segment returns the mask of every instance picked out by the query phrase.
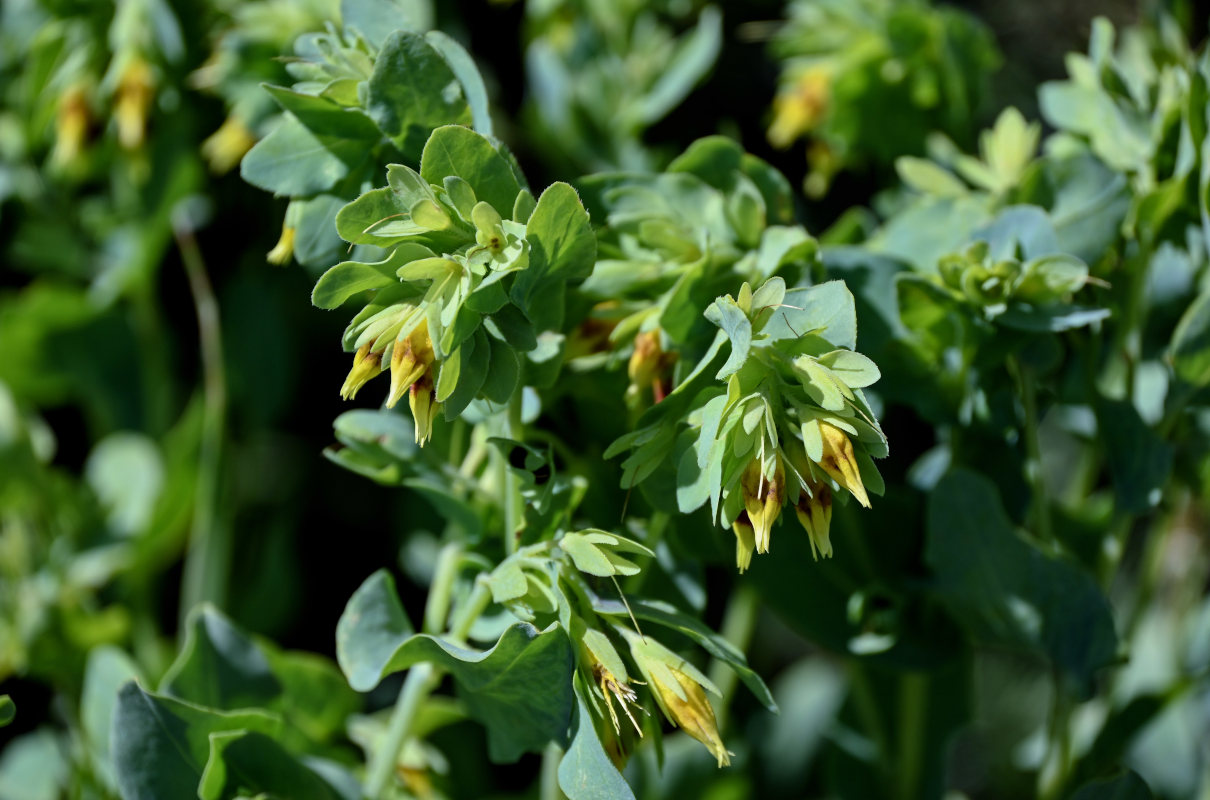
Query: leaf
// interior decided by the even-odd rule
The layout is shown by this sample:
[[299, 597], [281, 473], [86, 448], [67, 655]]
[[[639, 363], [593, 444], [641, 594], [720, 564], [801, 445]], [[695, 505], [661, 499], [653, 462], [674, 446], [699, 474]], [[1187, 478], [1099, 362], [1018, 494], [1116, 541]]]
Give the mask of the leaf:
[[433, 27], [434, 11], [431, 0], [340, 0], [340, 19], [344, 27], [357, 29], [374, 48], [381, 48], [390, 34], [398, 30], [421, 32]]
[[207, 603], [193, 609], [186, 622], [185, 642], [176, 659], [165, 674], [160, 686], [160, 693], [216, 709], [229, 710], [269, 705], [280, 695], [282, 686], [272, 673], [268, 660], [258, 645]]
[[1169, 351], [1175, 373], [1183, 381], [1193, 387], [1202, 388], [1210, 384], [1210, 291], [1199, 295], [1184, 312], [1174, 332]]
[[634, 794], [605, 751], [601, 743], [587, 705], [577, 692], [573, 718], [574, 732], [570, 746], [559, 763], [557, 773], [559, 787], [569, 800], [634, 800]]
[[1100, 437], [1105, 445], [1118, 511], [1138, 514], [1158, 505], [1172, 468], [1174, 449], [1146, 425], [1132, 403], [1098, 397], [1096, 409]]
[[1018, 536], [1003, 509], [996, 486], [982, 476], [966, 470], [956, 470], [943, 477], [928, 498], [926, 561], [935, 574], [933, 587], [936, 595], [973, 638], [982, 643], [1024, 648], [1044, 654], [1071, 678], [1079, 689], [1087, 692], [1097, 670], [1115, 661], [1118, 641], [1110, 608], [1093, 579], [1074, 564], [1047, 556]]
[[739, 371], [747, 361], [752, 339], [752, 328], [750, 320], [740, 307], [729, 297], [723, 297], [718, 299], [707, 308], [704, 313], [705, 318], [719, 327], [726, 335], [731, 345], [729, 358], [716, 375], [716, 379], [724, 379]]
[[708, 6], [702, 9], [697, 26], [677, 43], [677, 49], [662, 71], [654, 86], [649, 89], [639, 102], [637, 114], [642, 122], [649, 125], [659, 120], [684, 100], [697, 82], [701, 80], [710, 70], [718, 56], [722, 39], [722, 15], [716, 7]]
[[420, 162], [420, 173], [423, 179], [439, 187], [447, 176], [458, 176], [468, 183], [479, 200], [488, 202], [503, 218], [511, 213], [521, 187], [507, 158], [484, 136], [460, 125], [447, 125], [433, 130], [424, 146]]
[[490, 341], [490, 360], [481, 389], [482, 394], [491, 401], [503, 404], [507, 403], [518, 386], [520, 374], [520, 362], [514, 350], [507, 344], [498, 340], [491, 340], [485, 337], [482, 344], [486, 347]]
[[85, 477], [107, 514], [107, 521], [111, 529], [122, 535], [132, 536], [143, 532], [150, 522], [163, 486], [165, 469], [161, 453], [154, 440], [143, 434], [127, 431], [109, 434], [94, 447], [85, 464]]
[[1072, 800], [1151, 800], [1154, 796], [1147, 785], [1138, 774], [1132, 771], [1128, 771], [1116, 777], [1096, 780], [1084, 785], [1072, 795]]
[[838, 279], [805, 289], [792, 289], [787, 291], [782, 307], [775, 309], [771, 318], [761, 331], [773, 341], [797, 339], [807, 335], [819, 336], [836, 348], [856, 350], [857, 326], [855, 301], [846, 284]]
[[318, 774], [307, 767], [275, 741], [261, 733], [238, 730], [215, 734], [210, 737], [210, 753], [196, 795], [201, 800], [218, 800], [238, 794], [251, 795], [263, 793], [292, 800], [340, 800], [340, 795]]
[[481, 74], [471, 56], [462, 45], [441, 31], [435, 30], [426, 33], [425, 38], [442, 56], [457, 78], [463, 89], [472, 115], [474, 131], [486, 136], [493, 136], [488, 96]]
[[382, 664], [386, 663], [400, 642], [413, 635], [414, 630], [398, 598], [393, 577], [384, 568], [371, 575], [351, 597], [337, 624], [336, 633], [337, 661], [353, 689], [363, 692], [368, 691], [378, 684], [382, 676]]
[[282, 726], [280, 718], [255, 710], [227, 713], [208, 710], [185, 702], [147, 692], [132, 680], [121, 688], [118, 695], [113, 727], [113, 757], [119, 790], [124, 800], [159, 800], [196, 797], [204, 768], [209, 758], [211, 734], [238, 730], [259, 732], [271, 737], [280, 736]]
[[0, 727], [4, 727], [10, 724], [16, 716], [16, 707], [10, 696], [6, 694], [0, 696]]
[[141, 678], [137, 667], [127, 654], [116, 647], [104, 645], [92, 650], [88, 655], [80, 704], [81, 724], [93, 763], [109, 785], [114, 786], [113, 762], [111, 756], [111, 732], [119, 688], [129, 681]]
[[[408, 31], [397, 31], [387, 37], [375, 61], [374, 71], [368, 82], [367, 111], [379, 128], [396, 143], [410, 163], [416, 163], [432, 132], [444, 125], [458, 125], [471, 123], [471, 112], [461, 85], [447, 61], [421, 34]], [[429, 181], [440, 186], [441, 180]]]
[[394, 285], [399, 282], [398, 271], [402, 266], [416, 260], [433, 257], [432, 251], [421, 245], [413, 243], [402, 243], [385, 260], [378, 262], [368, 262], [346, 261], [333, 266], [320, 276], [312, 292], [311, 301], [314, 306], [325, 309], [335, 309], [359, 293]]
[[969, 193], [967, 186], [949, 171], [930, 160], [905, 155], [895, 161], [895, 168], [901, 180], [914, 190], [930, 195], [946, 197], [960, 197]]
[[525, 622], [508, 627], [494, 647], [485, 652], [477, 651], [434, 636], [411, 633], [389, 574], [382, 570], [367, 580], [351, 599], [337, 627], [337, 659], [354, 689], [369, 692], [386, 676], [422, 662], [430, 662], [453, 674], [469, 712], [487, 726], [491, 759], [510, 763], [526, 752], [540, 750], [551, 740], [561, 741], [569, 726], [572, 703], [572, 672], [574, 664], [570, 642], [562, 629], [554, 626], [542, 632]]
[[361, 141], [368, 147], [378, 142], [382, 135], [375, 123], [359, 109], [346, 108], [329, 99], [295, 91], [283, 87], [264, 84], [262, 86], [284, 110], [292, 114], [299, 122], [318, 136], [331, 137]]
[[248, 183], [280, 196], [303, 196], [317, 194], [329, 189], [370, 157], [366, 141], [316, 133], [310, 130], [291, 114], [285, 113], [278, 125], [246, 154], [241, 163], [241, 175]]
[[837, 350], [819, 357], [818, 361], [830, 370], [846, 386], [852, 389], [856, 389], [868, 387], [879, 380], [881, 374], [876, 364], [870, 359], [862, 354], [847, 350]]
[[562, 323], [565, 286], [566, 281], [583, 279], [591, 273], [596, 256], [596, 242], [587, 213], [576, 191], [568, 184], [559, 182], [551, 185], [543, 192], [526, 226], [526, 238], [530, 247], [530, 263], [528, 268], [518, 273], [511, 291], [513, 302], [541, 330], [557, 329]]

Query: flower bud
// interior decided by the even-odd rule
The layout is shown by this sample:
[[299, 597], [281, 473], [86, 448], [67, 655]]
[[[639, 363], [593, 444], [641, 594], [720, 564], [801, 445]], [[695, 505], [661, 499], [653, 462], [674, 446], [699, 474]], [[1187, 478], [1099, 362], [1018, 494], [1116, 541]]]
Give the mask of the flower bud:
[[662, 349], [659, 328], [637, 334], [634, 340], [634, 348], [628, 363], [628, 374], [630, 385], [627, 392], [629, 396], [636, 397], [645, 387], [651, 386], [654, 402], [658, 403], [663, 400], [670, 390], [668, 373], [676, 358], [676, 353], [667, 353]]
[[732, 528], [737, 538], [736, 547], [736, 558], [738, 570], [742, 573], [749, 568], [755, 547], [755, 534], [746, 510], [741, 512], [732, 524]]
[[[659, 704], [669, 718], [689, 735], [703, 744], [716, 757], [719, 768], [730, 764], [730, 756], [721, 738], [713, 709], [701, 685], [694, 679], [675, 667], [668, 666], [666, 671], [653, 671], [650, 676], [650, 684]], [[669, 673], [676, 683], [671, 686], [666, 682]]]
[[827, 70], [817, 67], [803, 71], [789, 90], [780, 91], [775, 97], [773, 103], [773, 120], [768, 132], [768, 139], [775, 148], [784, 149], [817, 125], [826, 112], [830, 99], [830, 77]]
[[433, 424], [440, 404], [435, 397], [433, 376], [431, 371], [427, 371], [410, 386], [409, 403], [414, 421], [416, 443], [423, 446], [431, 436]]
[[802, 491], [795, 509], [797, 518], [809, 537], [814, 558], [818, 560], [820, 553], [826, 558], [833, 556], [829, 535], [832, 507], [832, 493], [830, 487], [822, 483], [815, 483], [809, 486], [810, 494]]
[[764, 475], [761, 459], [753, 459], [746, 468], [741, 480], [741, 489], [746, 512], [754, 533], [756, 552], [765, 553], [769, 551], [771, 528], [780, 515], [784, 494], [784, 472], [780, 456], [775, 459], [775, 473], [772, 479], [767, 480]]
[[223, 175], [239, 164], [243, 157], [256, 143], [256, 137], [243, 121], [235, 116], [229, 116], [217, 130], [202, 142], [201, 151], [208, 163], [212, 172]]
[[56, 138], [51, 160], [57, 165], [67, 165], [75, 161], [81, 153], [87, 136], [91, 117], [86, 93], [81, 85], [74, 85], [66, 90], [59, 99], [55, 128]]
[[285, 265], [293, 257], [296, 229], [288, 223], [284, 223], [278, 242], [266, 256], [267, 262], [277, 265]]
[[386, 404], [388, 408], [393, 408], [406, 391], [430, 369], [435, 359], [432, 343], [428, 333], [427, 320], [423, 320], [405, 339], [396, 341], [393, 347], [391, 361], [391, 385], [390, 394]]
[[154, 93], [154, 77], [150, 66], [141, 57], [135, 56], [126, 65], [122, 72], [116, 89], [113, 115], [117, 125], [119, 141], [122, 147], [128, 150], [138, 149], [144, 143], [146, 122]]

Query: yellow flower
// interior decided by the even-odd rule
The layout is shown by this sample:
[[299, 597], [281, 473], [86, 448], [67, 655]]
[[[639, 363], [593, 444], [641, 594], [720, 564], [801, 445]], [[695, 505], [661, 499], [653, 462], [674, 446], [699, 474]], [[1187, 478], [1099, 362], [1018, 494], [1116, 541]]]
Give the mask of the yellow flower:
[[431, 436], [433, 424], [440, 404], [435, 398], [434, 383], [431, 371], [427, 371], [410, 386], [409, 405], [414, 419], [415, 437], [416, 444], [423, 446]]
[[638, 695], [629, 684], [629, 679], [620, 682], [600, 661], [592, 664], [592, 676], [597, 682], [605, 702], [615, 733], [621, 736], [621, 728], [618, 716], [613, 704], [615, 700], [638, 734], [642, 738], [642, 731], [630, 708], [632, 707], [640, 711], [644, 710], [638, 702]]
[[142, 58], [135, 56], [126, 65], [121, 74], [115, 94], [114, 117], [117, 125], [119, 142], [124, 149], [131, 150], [139, 148], [144, 142], [147, 117], [154, 94], [154, 78], [151, 68]]
[[370, 353], [370, 343], [359, 348], [355, 355], [353, 365], [341, 389], [341, 398], [348, 400], [353, 399], [364, 384], [382, 372], [381, 359], [382, 353]]
[[768, 139], [773, 146], [780, 149], [785, 148], [817, 125], [826, 112], [830, 99], [830, 75], [824, 67], [816, 66], [803, 71], [789, 89], [780, 91], [773, 101], [773, 120], [768, 131]]
[[296, 230], [293, 226], [283, 223], [282, 231], [278, 241], [274, 247], [266, 256], [267, 262], [277, 265], [283, 265], [289, 262], [293, 255]]
[[212, 171], [217, 174], [224, 174], [240, 163], [243, 157], [258, 140], [243, 121], [237, 117], [230, 115], [218, 129], [201, 143], [201, 150]]
[[866, 508], [870, 507], [869, 499], [861, 478], [851, 441], [846, 433], [830, 423], [821, 421], [819, 426], [822, 434], [823, 444], [823, 457], [819, 463], [820, 467], [842, 487], [847, 490]]
[[677, 357], [676, 353], [665, 352], [661, 345], [661, 334], [659, 328], [637, 334], [634, 340], [634, 348], [628, 363], [628, 375], [630, 382], [627, 392], [628, 397], [637, 398], [646, 386], [651, 386], [654, 403], [661, 402], [670, 390], [668, 374]]
[[832, 556], [832, 549], [829, 535], [832, 507], [832, 495], [830, 487], [822, 483], [814, 483], [809, 488], [811, 493], [801, 492], [796, 508], [797, 519], [808, 534], [814, 558], [818, 560], [820, 553], [826, 558]]
[[[720, 767], [730, 765], [730, 758], [719, 733], [715, 714], [702, 686], [693, 678], [669, 664], [665, 670], [652, 670], [649, 676], [653, 692], [659, 704], [671, 721], [704, 745], [715, 756]], [[668, 674], [675, 680], [675, 686], [666, 683]]]
[[427, 320], [423, 320], [405, 339], [395, 341], [391, 358], [391, 385], [390, 394], [386, 404], [388, 408], [393, 408], [406, 391], [430, 370], [435, 360], [434, 350], [428, 331]]
[[755, 547], [755, 534], [748, 517], [747, 511], [742, 511], [732, 524], [732, 528], [737, 538], [736, 547], [736, 559], [739, 572], [744, 572], [749, 568]]
[[57, 165], [66, 165], [76, 160], [82, 151], [86, 139], [91, 118], [86, 92], [82, 86], [76, 85], [67, 89], [60, 97], [57, 111], [55, 131], [56, 138], [51, 160]]
[[756, 551], [764, 554], [769, 551], [771, 528], [780, 515], [784, 496], [784, 472], [780, 456], [775, 457], [775, 474], [771, 480], [765, 478], [760, 459], [753, 459], [746, 468], [741, 480], [741, 489], [746, 513], [754, 534]]

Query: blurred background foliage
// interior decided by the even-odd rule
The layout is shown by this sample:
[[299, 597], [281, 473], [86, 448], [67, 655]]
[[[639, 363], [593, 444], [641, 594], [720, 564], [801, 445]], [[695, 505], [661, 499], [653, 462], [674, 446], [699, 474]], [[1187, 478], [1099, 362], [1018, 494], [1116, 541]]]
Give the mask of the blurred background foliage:
[[[780, 715], [738, 694], [725, 722], [737, 766], [722, 771], [686, 736], [668, 737], [661, 770], [651, 749], [640, 750], [626, 774], [639, 797], [1053, 797], [1210, 798], [1210, 620], [1205, 493], [1210, 486], [1206, 274], [1208, 219], [1206, 8], [1194, 1], [930, 4], [908, 0], [745, 2], [539, 0], [402, 3], [416, 29], [440, 29], [467, 48], [484, 74], [494, 127], [538, 187], [601, 170], [660, 171], [696, 138], [721, 132], [781, 170], [798, 192], [795, 216], [822, 241], [825, 274], [846, 280], [858, 300], [860, 347], [884, 372], [874, 399], [892, 443], [884, 498], [868, 512], [836, 507], [834, 560], [813, 564], [806, 537], [786, 536], [743, 577], [733, 573], [730, 537], [699, 515], [672, 518], [663, 546], [702, 563], [671, 598], [726, 634], [735, 602], [758, 606], [748, 662], [769, 681]], [[398, 680], [356, 697], [333, 669], [292, 651], [335, 655], [333, 632], [346, 600], [374, 569], [390, 568], [413, 620], [435, 568], [440, 500], [420, 490], [380, 486], [332, 463], [379, 465], [404, 456], [375, 417], [349, 417], [336, 389], [349, 364], [337, 344], [345, 320], [308, 305], [316, 275], [342, 256], [340, 240], [294, 241], [300, 218], [329, 219], [362, 185], [268, 195], [242, 182], [235, 165], [273, 129], [276, 105], [260, 84], [300, 81], [297, 36], [334, 33], [342, 11], [336, 0], [2, 0], [0, 21], [0, 697], [0, 795], [3, 800], [116, 797], [108, 744], [115, 689], [129, 676], [162, 679], [191, 699], [189, 630], [257, 650], [289, 689], [312, 751], [349, 764], [375, 734], [373, 717], [345, 717], [389, 705]], [[537, 758], [489, 768], [483, 729], [462, 720], [434, 728], [405, 783], [415, 797], [533, 796]], [[611, 521], [628, 500], [604, 447], [633, 426], [583, 402], [548, 407], [540, 428], [574, 445], [563, 467], [590, 477], [589, 516]], [[567, 375], [567, 397], [621, 396], [620, 372]], [[188, 613], [196, 597], [218, 598], [221, 612]], [[1101, 335], [1105, 308], [1122, 322]], [[328, 697], [312, 707], [302, 686]]]

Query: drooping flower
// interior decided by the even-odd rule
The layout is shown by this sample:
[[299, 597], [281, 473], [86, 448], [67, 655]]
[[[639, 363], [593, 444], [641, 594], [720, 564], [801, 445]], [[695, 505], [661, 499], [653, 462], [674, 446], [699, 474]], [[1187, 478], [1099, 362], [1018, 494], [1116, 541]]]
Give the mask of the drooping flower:
[[240, 117], [232, 115], [227, 118], [219, 128], [202, 142], [201, 150], [210, 167], [211, 171], [217, 174], [224, 174], [239, 164], [245, 154], [256, 144], [257, 138]]
[[154, 76], [151, 68], [145, 60], [138, 56], [132, 56], [123, 69], [116, 88], [113, 115], [117, 126], [119, 142], [124, 149], [135, 150], [142, 146], [145, 138], [146, 124], [150, 107], [154, 96]]
[[416, 443], [423, 446], [431, 436], [433, 424], [440, 404], [435, 397], [435, 386], [431, 371], [425, 373], [410, 386], [409, 405], [414, 419], [415, 439]]
[[55, 130], [56, 137], [51, 159], [56, 165], [65, 166], [75, 161], [81, 153], [87, 136], [91, 118], [87, 96], [84, 87], [80, 85], [73, 85], [60, 96], [57, 110]]
[[767, 553], [769, 549], [772, 525], [779, 518], [783, 504], [785, 480], [781, 457], [775, 455], [775, 472], [771, 479], [765, 477], [761, 461], [758, 457], [749, 462], [741, 479], [741, 489], [746, 513], [754, 534], [756, 552]]
[[750, 566], [755, 546], [755, 534], [746, 510], [741, 512], [731, 526], [736, 536], [736, 559], [739, 572], [745, 572]]
[[340, 391], [341, 397], [346, 400], [353, 399], [362, 386], [383, 371], [381, 364], [382, 352], [374, 353], [370, 352], [371, 344], [366, 344], [359, 348], [354, 357], [354, 363]]
[[630, 382], [627, 392], [628, 398], [637, 398], [647, 387], [651, 388], [654, 403], [660, 403], [670, 390], [670, 371], [677, 358], [677, 354], [664, 351], [661, 344], [661, 333], [659, 329], [641, 332], [635, 336], [633, 350], [628, 363], [628, 375]]
[[821, 67], [812, 67], [802, 72], [790, 88], [780, 91], [775, 97], [773, 103], [773, 120], [768, 131], [768, 139], [775, 148], [783, 149], [816, 126], [827, 110], [831, 92], [831, 78], [829, 72]]
[[267, 262], [277, 265], [284, 265], [293, 257], [296, 229], [288, 223], [284, 223], [278, 242], [266, 256]]
[[830, 423], [821, 421], [819, 425], [823, 441], [823, 457], [819, 463], [820, 467], [843, 488], [847, 490], [866, 508], [870, 508], [870, 502], [861, 478], [852, 442], [846, 433]]
[[390, 394], [386, 404], [388, 408], [393, 408], [406, 392], [431, 369], [436, 359], [426, 320], [422, 320], [408, 335], [394, 343], [391, 358], [391, 383]]
[[808, 534], [814, 556], [817, 561], [821, 553], [825, 558], [832, 557], [832, 547], [830, 543], [830, 525], [832, 509], [832, 490], [827, 484], [817, 482], [809, 486], [810, 494], [805, 491], [801, 492], [795, 508], [797, 519]]

